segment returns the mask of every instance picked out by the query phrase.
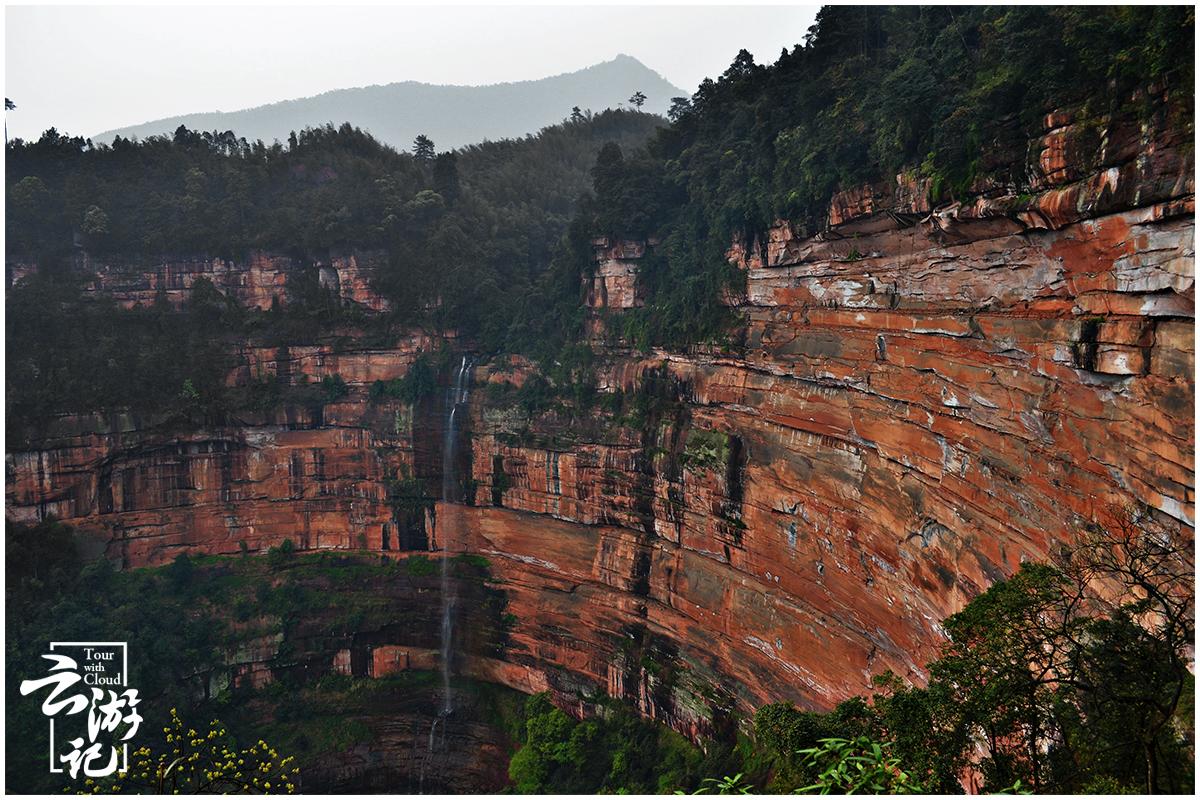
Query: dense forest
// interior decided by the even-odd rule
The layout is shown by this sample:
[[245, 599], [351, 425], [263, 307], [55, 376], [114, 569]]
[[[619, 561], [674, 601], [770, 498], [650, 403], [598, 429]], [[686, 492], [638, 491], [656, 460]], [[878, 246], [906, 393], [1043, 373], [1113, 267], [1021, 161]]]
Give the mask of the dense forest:
[[[768, 67], [743, 51], [724, 74], [673, 104], [670, 123], [635, 111], [575, 112], [563, 123], [524, 139], [480, 144], [440, 154], [424, 136], [402, 154], [348, 124], [297, 131], [286, 143], [249, 142], [232, 133], [177, 130], [173, 136], [97, 145], [50, 130], [37, 141], [7, 143], [8, 258], [37, 261], [41, 274], [8, 292], [8, 429], [17, 435], [55, 412], [191, 404], [219, 416], [250, 402], [225, 391], [216, 334], [312, 338], [349, 323], [377, 338], [415, 324], [460, 331], [481, 352], [523, 352], [543, 363], [554, 384], [576, 382], [589, 358], [581, 342], [580, 278], [593, 268], [590, 238], [597, 233], [662, 240], [642, 269], [648, 304], [610, 319], [610, 328], [636, 346], [736, 343], [736, 315], [719, 300], [741, 277], [723, 258], [732, 235], [761, 229], [779, 216], [814, 230], [822, 226], [831, 192], [911, 170], [929, 179], [937, 200], [965, 192], [980, 169], [1021, 162], [1020, 149], [1047, 110], [1072, 103], [1098, 114], [1130, 102], [1136, 89], [1158, 81], [1190, 96], [1194, 64], [1176, 56], [1195, 47], [1191, 7], [906, 7], [885, 8], [825, 7], [805, 40]], [[174, 255], [243, 256], [250, 247], [289, 253], [303, 261], [332, 248], [383, 248], [389, 256], [375, 283], [395, 308], [386, 318], [363, 320], [323, 296], [310, 269], [294, 276], [289, 307], [267, 315], [242, 313], [213, 292], [198, 291], [190, 308], [124, 311], [83, 297], [70, 264], [77, 249], [130, 265]]]
[[[597, 114], [575, 111], [569, 119], [536, 135], [436, 153], [434, 143], [422, 137], [410, 153], [399, 153], [348, 125], [301, 131], [284, 146], [180, 129], [173, 136], [99, 146], [49, 130], [38, 142], [13, 141], [8, 148], [9, 186], [8, 259], [35, 259], [40, 271], [7, 292], [8, 431], [19, 439], [59, 412], [120, 409], [169, 417], [178, 413], [203, 414], [213, 421], [285, 400], [318, 402], [321, 396], [283, 397], [271, 386], [225, 387], [231, 342], [247, 339], [297, 346], [341, 329], [386, 344], [389, 336], [417, 324], [464, 331], [486, 349], [500, 349], [510, 337], [529, 342], [520, 313], [535, 314], [531, 299], [590, 181], [589, 171], [601, 145], [618, 141], [636, 148], [664, 121], [647, 113], [612, 110]], [[134, 266], [177, 253], [235, 257], [254, 247], [291, 254], [300, 261], [331, 248], [383, 248], [389, 263], [376, 288], [396, 303], [392, 314], [368, 318], [354, 308], [344, 308], [318, 285], [316, 269], [303, 269], [289, 278], [289, 302], [268, 312], [244, 310], [203, 280], [182, 310], [164, 303], [128, 311], [83, 290], [82, 276], [72, 267], [76, 241], [98, 258]]]
[[1155, 82], [1167, 83], [1184, 99], [1193, 95], [1194, 64], [1177, 54], [1194, 52], [1193, 8], [1110, 7], [902, 7], [823, 7], [803, 44], [783, 53], [773, 65], [760, 65], [744, 50], [720, 78], [703, 82], [690, 100], [679, 100], [669, 113], [673, 124], [660, 132], [644, 151], [624, 156], [617, 146], [602, 152], [596, 168], [597, 213], [588, 221], [590, 230], [632, 237], [655, 235], [664, 243], [641, 276], [647, 281], [648, 303], [622, 320], [622, 330], [635, 344], [679, 346], [698, 341], [722, 341], [732, 317], [720, 304], [720, 289], [739, 280], [723, 256], [734, 234], [763, 231], [774, 219], [784, 218], [813, 234], [825, 225], [831, 194], [908, 172], [929, 179], [934, 202], [961, 198], [979, 174], [1022, 191], [1026, 143], [1049, 110], [1077, 104], [1089, 114], [1102, 114], [1129, 103], [1132, 92]]

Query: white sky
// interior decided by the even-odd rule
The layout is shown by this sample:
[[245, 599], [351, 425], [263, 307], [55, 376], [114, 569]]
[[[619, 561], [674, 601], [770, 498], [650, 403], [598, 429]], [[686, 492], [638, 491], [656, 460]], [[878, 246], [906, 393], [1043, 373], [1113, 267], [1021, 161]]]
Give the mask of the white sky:
[[235, 110], [335, 89], [408, 80], [432, 83], [481, 84], [538, 78], [579, 69], [626, 52], [690, 93], [703, 78], [720, 75], [743, 46], [761, 63], [775, 61], [781, 49], [801, 42], [819, 6], [444, 6], [272, 7], [8, 6], [5, 13], [5, 94], [19, 107], [6, 115], [8, 137], [34, 138], [51, 125], [69, 134], [87, 136], [113, 128], [186, 113]]

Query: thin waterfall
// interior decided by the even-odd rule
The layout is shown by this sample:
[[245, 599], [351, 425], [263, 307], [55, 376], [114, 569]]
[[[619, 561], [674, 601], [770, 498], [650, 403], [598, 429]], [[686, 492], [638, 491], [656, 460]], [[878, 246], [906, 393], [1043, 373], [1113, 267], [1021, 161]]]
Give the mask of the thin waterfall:
[[[457, 417], [460, 407], [467, 402], [470, 385], [470, 362], [464, 354], [453, 386], [447, 392], [447, 415], [444, 433], [442, 473], [442, 498], [444, 503], [453, 503], [461, 500], [456, 471]], [[440, 716], [445, 717], [453, 713], [453, 701], [450, 683], [451, 674], [453, 619], [455, 602], [449, 577], [450, 559], [450, 526], [446, 518], [449, 514], [444, 514], [440, 524], [439, 538], [442, 551], [441, 570], [442, 617], [441, 628], [441, 665], [444, 701]], [[431, 729], [430, 743], [432, 748], [433, 733]]]

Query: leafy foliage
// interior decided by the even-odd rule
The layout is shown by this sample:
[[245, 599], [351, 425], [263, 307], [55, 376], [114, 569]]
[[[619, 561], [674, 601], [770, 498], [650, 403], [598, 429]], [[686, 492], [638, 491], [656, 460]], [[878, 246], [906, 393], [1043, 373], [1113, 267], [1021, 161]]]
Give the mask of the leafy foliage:
[[694, 784], [705, 771], [705, 757], [684, 739], [666, 728], [643, 720], [622, 704], [610, 701], [603, 705], [601, 714], [582, 721], [575, 720], [553, 705], [545, 694], [530, 696], [525, 708], [525, 728], [521, 738], [521, 747], [510, 761], [509, 774], [518, 793], [562, 794], [606, 793], [617, 791], [646, 794], [667, 792], [676, 786]]
[[[44, 674], [43, 654], [48, 641], [94, 641], [98, 631], [128, 644], [131, 653], [129, 682], [142, 699], [137, 711], [145, 718], [134, 744], [151, 746], [133, 783], [120, 783], [122, 789], [147, 791], [145, 780], [155, 781], [164, 756], [167, 765], [195, 738], [206, 739], [194, 764], [208, 764], [215, 748], [240, 752], [264, 738], [297, 759], [303, 773], [322, 754], [344, 750], [364, 739], [363, 725], [341, 717], [352, 706], [336, 684], [316, 686], [307, 676], [287, 670], [315, 628], [323, 642], [404, 620], [405, 612], [368, 586], [425, 579], [438, 573], [436, 564], [417, 555], [406, 560], [380, 560], [377, 554], [302, 553], [287, 539], [264, 558], [180, 556], [163, 567], [117, 571], [103, 555], [106, 538], [49, 519], [36, 525], [6, 524], [6, 608], [10, 616], [6, 632], [6, 662], [12, 676]], [[42, 794], [79, 786], [47, 771], [44, 737], [10, 735], [6, 743], [6, 782], [9, 787]], [[280, 666], [275, 688], [258, 691], [245, 684], [230, 685], [229, 654], [263, 639], [279, 642], [272, 666]], [[19, 695], [20, 679], [7, 682], [6, 729], [26, 733], [46, 730], [40, 706]], [[194, 735], [178, 740], [171, 708], [183, 719], [223, 719], [213, 740]], [[454, 560], [453, 576], [478, 584], [487, 566], [482, 560]], [[502, 625], [503, 598], [492, 592], [482, 600], [497, 626]], [[192, 774], [162, 771], [168, 781], [178, 779], [183, 792], [211, 768]], [[151, 743], [152, 731], [164, 729], [173, 737], [164, 750]], [[436, 642], [436, 626], [425, 631], [430, 643]], [[271, 778], [271, 792], [286, 785]]]
[[[6, 638], [6, 661], [13, 674], [33, 675], [41, 671], [40, 656], [49, 641], [90, 641], [99, 629], [144, 656], [131, 663], [129, 681], [145, 699], [139, 709], [145, 719], [143, 731], [169, 724], [163, 711], [173, 706], [188, 708], [191, 702], [184, 678], [219, 662], [222, 628], [214, 619], [193, 615], [195, 581], [191, 561], [183, 560], [167, 570], [118, 573], [105, 558], [88, 563], [89, 537], [53, 520], [33, 526], [6, 524], [6, 551], [17, 557], [6, 560], [6, 610], [11, 615]], [[6, 773], [8, 786], [22, 785], [27, 791], [57, 789], [46, 769], [42, 743], [12, 738], [8, 739]], [[46, 723], [36, 707], [21, 701], [15, 690], [20, 681], [9, 681], [6, 725], [9, 730], [33, 731], [42, 729]]]
[[294, 135], [287, 145], [249, 142], [232, 134], [178, 129], [173, 136], [134, 141], [119, 138], [109, 147], [49, 130], [36, 142], [13, 141], [8, 144], [9, 255], [43, 261], [70, 255], [76, 234], [85, 234], [90, 253], [134, 260], [184, 254], [236, 257], [255, 247], [307, 255], [339, 248], [386, 247], [392, 255], [391, 269], [379, 279], [381, 288], [411, 313], [436, 305], [453, 326], [476, 331], [481, 319], [469, 319], [472, 299], [495, 296], [483, 292], [518, 292], [543, 270], [580, 196], [588, 187], [587, 171], [604, 141], [639, 144], [662, 120], [654, 115], [612, 110], [567, 121], [522, 139], [479, 144], [435, 156], [434, 142], [420, 136], [412, 154], [397, 152], [348, 124], [307, 129]]
[[819, 746], [797, 751], [806, 757], [811, 768], [818, 773], [815, 784], [798, 789], [797, 793], [840, 794], [904, 794], [925, 793], [924, 788], [917, 784], [910, 775], [901, 769], [899, 759], [890, 755], [891, 744], [875, 742], [864, 736], [853, 740], [826, 738], [821, 740]]
[[[708, 794], [729, 795], [741, 795], [753, 793], [753, 786], [744, 782], [742, 773], [738, 773], [732, 776], [725, 776], [721, 778], [703, 778], [700, 787], [689, 793], [692, 795], [704, 795]], [[686, 794], [681, 790], [677, 790], [675, 794]]]
[[[229, 388], [230, 353], [245, 339], [275, 347], [312, 343], [336, 333], [391, 342], [397, 330], [422, 324], [472, 337], [484, 349], [531, 347], [539, 333], [529, 321], [542, 313], [536, 291], [589, 180], [588, 171], [603, 142], [641, 143], [662, 119], [629, 110], [587, 114], [519, 140], [483, 143], [433, 157], [428, 139], [417, 155], [396, 152], [349, 125], [302, 130], [287, 146], [245, 142], [230, 134], [200, 133], [181, 128], [174, 136], [100, 146], [50, 130], [36, 142], [13, 141], [8, 144], [8, 256], [37, 261], [38, 271], [11, 289], [7, 298], [8, 427], [18, 440], [44, 428], [57, 413], [120, 410], [213, 423], [247, 409], [260, 413], [287, 403], [315, 407], [341, 396], [337, 384], [311, 393], [264, 379]], [[95, 256], [138, 269], [163, 256], [243, 257], [253, 247], [293, 254], [298, 268], [289, 276], [285, 306], [264, 312], [242, 309], [205, 280], [197, 281], [184, 308], [173, 310], [163, 294], [152, 308], [124, 310], [101, 294], [85, 292], [74, 260], [76, 242]], [[332, 249], [383, 248], [388, 262], [376, 277], [377, 288], [394, 302], [394, 313], [369, 318], [322, 287], [311, 261]], [[431, 376], [420, 372], [402, 386], [380, 386], [378, 393], [413, 398], [429, 391]], [[578, 278], [570, 294], [577, 306]]]
[[[612, 316], [609, 329], [638, 346], [737, 345], [737, 316], [721, 299], [740, 290], [745, 277], [724, 258], [733, 235], [754, 235], [780, 216], [812, 232], [823, 226], [830, 193], [914, 170], [929, 179], [940, 197], [960, 196], [981, 169], [1012, 164], [1016, 172], [992, 177], [1020, 186], [1024, 144], [1046, 110], [1073, 103], [1103, 113], [1153, 81], [1190, 96], [1194, 66], [1170, 54], [1192, 52], [1194, 11], [1187, 7], [837, 7], [823, 8], [804, 41], [767, 67], [743, 50], [720, 78], [704, 81], [691, 99], [676, 98], [667, 128], [658, 117], [632, 110], [579, 113], [532, 136], [438, 152], [429, 137], [420, 137], [413, 153], [397, 152], [348, 124], [307, 129], [280, 143], [249, 142], [233, 133], [178, 130], [172, 135], [98, 146], [51, 129], [36, 141], [7, 144], [8, 252], [10, 258], [32, 259], [62, 280], [13, 290], [7, 305], [20, 324], [9, 323], [10, 417], [27, 422], [54, 411], [175, 404], [187, 379], [195, 390], [188, 408], [230, 411], [220, 391], [218, 331], [185, 321], [163, 335], [162, 317], [81, 302], [69, 279], [76, 245], [96, 256], [134, 263], [173, 254], [241, 256], [252, 247], [292, 252], [301, 263], [336, 249], [383, 248], [389, 257], [375, 284], [395, 307], [382, 332], [417, 323], [464, 336], [481, 350], [519, 352], [536, 357], [558, 387], [587, 384], [581, 284], [594, 267], [591, 239], [596, 234], [657, 241], [640, 266], [646, 306]], [[296, 307], [267, 320], [222, 309], [224, 333], [297, 343], [352, 320], [320, 287], [313, 270], [299, 270], [290, 289]], [[257, 396], [263, 406], [278, 400], [268, 388]], [[222, 306], [209, 292], [210, 312]]]
[[436, 373], [426, 354], [421, 354], [414, 361], [403, 377], [389, 381], [376, 381], [371, 387], [370, 396], [373, 401], [389, 397], [399, 399], [408, 404], [412, 404], [434, 392], [437, 387]]

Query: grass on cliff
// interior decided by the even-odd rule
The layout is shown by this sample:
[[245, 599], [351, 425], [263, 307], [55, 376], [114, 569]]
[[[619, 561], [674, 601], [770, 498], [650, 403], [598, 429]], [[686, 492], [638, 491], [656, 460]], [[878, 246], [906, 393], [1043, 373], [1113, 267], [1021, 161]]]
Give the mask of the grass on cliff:
[[297, 686], [291, 682], [279, 681], [243, 698], [231, 719], [247, 728], [253, 727], [258, 735], [278, 743], [297, 756], [301, 763], [319, 754], [344, 752], [357, 745], [372, 742], [374, 735], [368, 720], [391, 700], [411, 694], [413, 689], [434, 687], [440, 680], [437, 673], [429, 671], [413, 671], [377, 679], [359, 678], [336, 674], [327, 674], [310, 683]]

